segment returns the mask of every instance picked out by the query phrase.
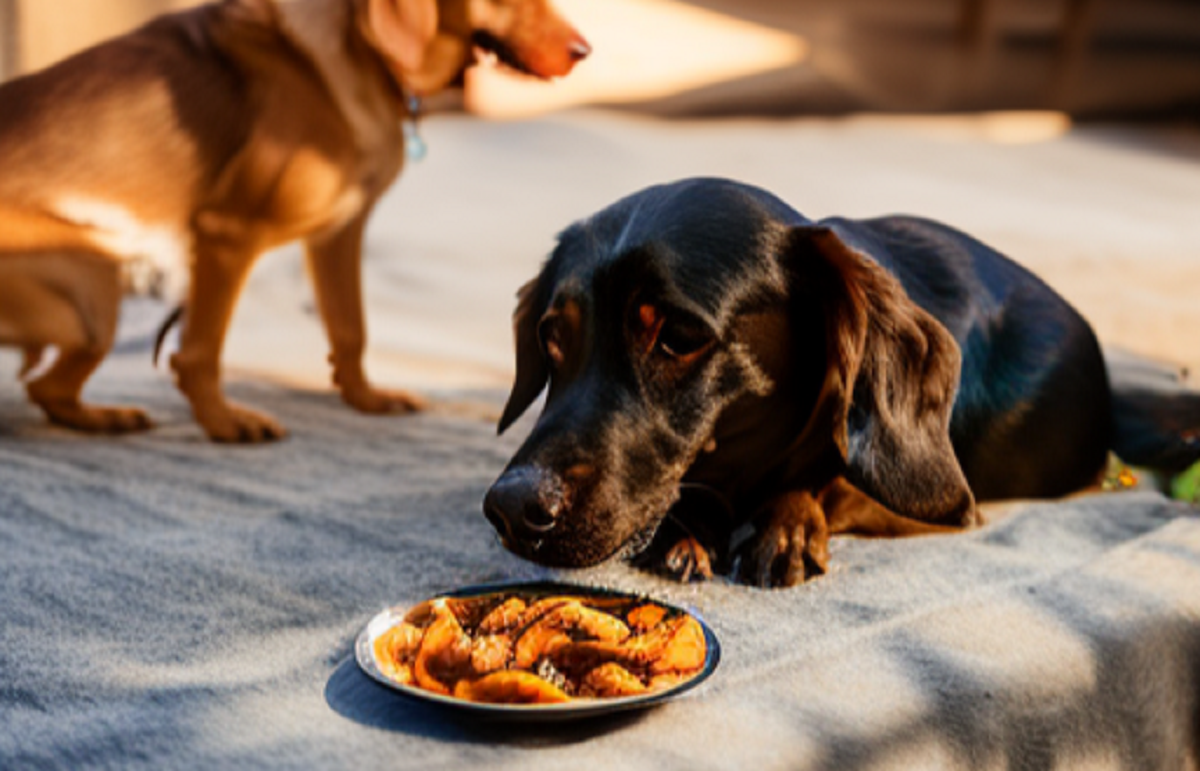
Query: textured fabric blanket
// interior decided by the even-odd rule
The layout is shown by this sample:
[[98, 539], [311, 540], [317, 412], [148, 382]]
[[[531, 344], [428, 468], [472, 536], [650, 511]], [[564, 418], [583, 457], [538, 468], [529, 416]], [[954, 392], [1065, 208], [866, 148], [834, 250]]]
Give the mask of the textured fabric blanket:
[[[996, 140], [1009, 118], [662, 124], [587, 112], [529, 124], [492, 124], [456, 118], [429, 122], [430, 162], [409, 171], [372, 222], [365, 273], [372, 334], [370, 370], [382, 383], [442, 388], [434, 412], [417, 418], [369, 419], [352, 413], [328, 389], [323, 342], [296, 251], [270, 258], [255, 273], [229, 343], [230, 368], [254, 374], [231, 385], [233, 396], [275, 413], [293, 432], [290, 441], [267, 448], [224, 448], [206, 444], [168, 378], [151, 370], [148, 350], [163, 308], [131, 304], [117, 351], [88, 389], [93, 400], [146, 404], [162, 427], [140, 438], [88, 439], [48, 427], [12, 381], [19, 360], [0, 349], [0, 768], [193, 768], [828, 769], [839, 771], [898, 769], [1196, 769], [1200, 752], [1200, 522], [1197, 511], [1145, 492], [1007, 507], [971, 534], [895, 542], [835, 539], [831, 574], [800, 588], [769, 593], [725, 584], [676, 586], [617, 565], [556, 577], [651, 593], [696, 608], [719, 634], [725, 655], [713, 679], [678, 702], [626, 719], [538, 729], [465, 723], [406, 702], [361, 675], [350, 657], [353, 638], [377, 611], [463, 585], [550, 575], [504, 552], [480, 512], [480, 499], [521, 439], [521, 426], [499, 441], [492, 428], [511, 375], [511, 296], [549, 250], [557, 229], [644, 185], [702, 173], [732, 176], [770, 188], [811, 216], [913, 212], [953, 222], [1022, 260], [1079, 305], [1107, 343], [1200, 366], [1196, 345], [1200, 167], [1200, 134], [1089, 128], [1015, 147]], [[285, 377], [294, 387], [267, 386], [266, 376]]]
[[1162, 769], [1194, 768], [1200, 749], [1200, 518], [1195, 510], [1148, 493], [1106, 495], [996, 510], [991, 525], [967, 534], [902, 541], [835, 540], [831, 574], [792, 591], [761, 591], [719, 583], [678, 587], [617, 564], [556, 577], [646, 592], [696, 608], [718, 633], [725, 655], [714, 677], [694, 693], [644, 714], [592, 723], [535, 728], [461, 721], [404, 700], [365, 678], [352, 660], [352, 641], [374, 612], [466, 584], [552, 575], [503, 552], [479, 511], [479, 500], [520, 437], [496, 440], [491, 423], [461, 415], [459, 398], [447, 395], [431, 415], [388, 420], [355, 416], [332, 395], [237, 383], [234, 395], [275, 411], [295, 434], [276, 448], [233, 449], [207, 445], [166, 378], [152, 374], [136, 341], [109, 364], [93, 389], [95, 398], [147, 403], [165, 425], [152, 435], [116, 440], [84, 439], [46, 426], [12, 387], [0, 395], [0, 768], [397, 768]]

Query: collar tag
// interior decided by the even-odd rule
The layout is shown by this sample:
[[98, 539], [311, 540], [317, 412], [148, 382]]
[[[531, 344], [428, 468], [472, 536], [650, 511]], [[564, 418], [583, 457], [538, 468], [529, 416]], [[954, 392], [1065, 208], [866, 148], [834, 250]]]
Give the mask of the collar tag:
[[418, 123], [422, 109], [422, 99], [418, 96], [408, 96], [406, 100], [408, 111], [408, 115], [403, 122], [402, 128], [404, 137], [406, 157], [413, 162], [422, 162], [428, 155], [428, 146], [420, 133]]

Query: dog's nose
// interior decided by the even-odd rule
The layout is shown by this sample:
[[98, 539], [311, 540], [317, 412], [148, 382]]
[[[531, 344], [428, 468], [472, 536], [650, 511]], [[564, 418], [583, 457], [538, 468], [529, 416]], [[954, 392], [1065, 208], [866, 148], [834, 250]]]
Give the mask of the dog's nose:
[[568, 47], [568, 51], [572, 61], [577, 62], [584, 60], [592, 53], [592, 48], [588, 42], [582, 37], [577, 35], [571, 42]]
[[484, 514], [497, 530], [506, 537], [520, 539], [535, 539], [544, 536], [556, 527], [562, 507], [562, 496], [544, 473], [532, 468], [518, 468], [505, 473], [492, 487], [484, 499]]

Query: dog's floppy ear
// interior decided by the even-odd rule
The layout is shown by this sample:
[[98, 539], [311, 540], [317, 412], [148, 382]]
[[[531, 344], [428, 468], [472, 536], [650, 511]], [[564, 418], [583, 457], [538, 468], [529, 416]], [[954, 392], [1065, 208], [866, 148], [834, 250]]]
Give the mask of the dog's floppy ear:
[[547, 301], [542, 290], [542, 278], [531, 280], [520, 289], [518, 295], [518, 306], [514, 315], [514, 333], [516, 349], [516, 373], [514, 385], [499, 425], [499, 433], [503, 434], [531, 405], [546, 385], [550, 374], [549, 365], [542, 348], [538, 328], [542, 317], [546, 310]]
[[425, 60], [427, 50], [437, 35], [438, 27], [438, 9], [436, 0], [367, 0], [367, 21], [372, 38], [387, 57], [404, 72], [415, 72], [421, 68]]
[[829, 431], [846, 463], [848, 481], [900, 515], [931, 522], [966, 525], [974, 516], [974, 500], [950, 442], [949, 423], [960, 376], [961, 354], [956, 342], [943, 325], [911, 300], [898, 280], [872, 259], [848, 246], [832, 229], [818, 226], [793, 229], [786, 256], [795, 302], [819, 303], [826, 326], [827, 378], [813, 420], [818, 430]]

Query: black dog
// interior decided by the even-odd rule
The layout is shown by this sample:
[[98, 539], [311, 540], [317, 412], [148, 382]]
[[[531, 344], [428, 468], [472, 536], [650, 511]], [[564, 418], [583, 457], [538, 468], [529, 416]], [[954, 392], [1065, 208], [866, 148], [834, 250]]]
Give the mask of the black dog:
[[[707, 553], [758, 585], [790, 585], [826, 568], [828, 535], [843, 532], [895, 536], [958, 529], [976, 522], [975, 500], [1060, 496], [1098, 483], [1110, 450], [1134, 445], [1118, 429], [1104, 359], [1091, 328], [1066, 302], [1032, 274], [976, 240], [935, 222], [906, 217], [811, 222], [765, 191], [728, 181], [700, 179], [647, 189], [566, 230], [538, 279], [523, 288], [516, 316], [517, 378], [499, 430], [505, 431], [550, 383], [546, 408], [531, 435], [485, 499], [485, 512], [513, 552], [545, 565], [586, 566], [616, 555], [643, 552], [658, 532], [656, 554], [676, 573], [708, 572]], [[1147, 457], [1163, 450], [1141, 430], [1136, 456]], [[1200, 456], [1194, 440], [1174, 459], [1179, 466]], [[753, 536], [738, 548], [731, 539], [752, 524]], [[1186, 403], [1200, 425], [1200, 398]], [[669, 511], [681, 530], [660, 527]]]

